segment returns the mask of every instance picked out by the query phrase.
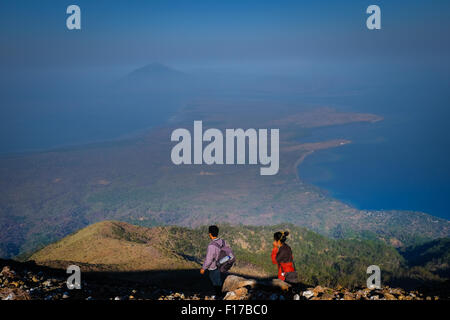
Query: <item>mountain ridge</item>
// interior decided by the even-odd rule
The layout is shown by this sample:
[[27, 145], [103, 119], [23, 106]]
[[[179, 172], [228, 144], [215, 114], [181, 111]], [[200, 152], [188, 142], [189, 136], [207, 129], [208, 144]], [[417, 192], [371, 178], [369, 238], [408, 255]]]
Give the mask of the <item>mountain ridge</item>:
[[[445, 281], [444, 273], [436, 273], [431, 269], [426, 268], [410, 270], [407, 262], [396, 249], [380, 241], [358, 240], [335, 240], [324, 237], [305, 228], [285, 224], [276, 226], [241, 226], [221, 225], [221, 236], [231, 244], [238, 260], [231, 272], [249, 277], [266, 277], [275, 276], [276, 270], [270, 259], [272, 233], [281, 230], [291, 230], [288, 242], [291, 246], [300, 276], [299, 280], [303, 283], [311, 285], [342, 286], [350, 288], [365, 285], [366, 276], [366, 268], [373, 264], [379, 265], [383, 272], [383, 283], [412, 288], [433, 282], [434, 286]], [[206, 226], [195, 229], [184, 228], [179, 226], [145, 228], [118, 221], [103, 221], [87, 227], [34, 253], [29, 259], [39, 265], [65, 269], [69, 263], [82, 265], [84, 270], [100, 272], [156, 272], [156, 274], [180, 270], [199, 270], [208, 242]], [[448, 255], [443, 257], [448, 260]]]

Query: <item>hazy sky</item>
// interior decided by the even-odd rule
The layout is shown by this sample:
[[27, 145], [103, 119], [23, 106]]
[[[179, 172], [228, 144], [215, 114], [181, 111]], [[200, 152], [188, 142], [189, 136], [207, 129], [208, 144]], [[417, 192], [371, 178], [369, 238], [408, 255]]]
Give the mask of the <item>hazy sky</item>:
[[[368, 61], [396, 61], [429, 59], [436, 63], [446, 63], [450, 48], [448, 39], [450, 34], [450, 1], [444, 1], [298, 1], [242, 1], [176, 1], [172, 0], [120, 1], [103, 0], [49, 1], [2, 0], [0, 4], [0, 66], [4, 68], [80, 66], [139, 65], [151, 62], [208, 64], [217, 62], [276, 61], [307, 61], [314, 59], [329, 61], [355, 60]], [[70, 31], [66, 29], [66, 7], [71, 4], [80, 5], [82, 13], [82, 31]], [[382, 31], [369, 31], [366, 27], [366, 8], [371, 4], [379, 4], [382, 12]]]
[[[147, 119], [153, 119], [154, 114], [141, 114], [140, 111], [166, 105], [145, 101], [113, 100], [114, 106], [99, 89], [123, 77], [133, 70], [153, 62], [160, 62], [187, 72], [216, 71], [231, 73], [231, 83], [236, 84], [235, 74], [284, 75], [297, 77], [294, 84], [302, 92], [311, 87], [325, 95], [345, 94], [365, 86], [374, 89], [380, 84], [395, 87], [416, 78], [427, 83], [449, 83], [450, 29], [450, 1], [334, 1], [294, 1], [199, 0], [187, 1], [163, 0], [127, 1], [97, 0], [0, 0], [0, 153], [25, 149], [41, 148], [107, 138], [148, 126]], [[382, 30], [368, 30], [366, 26], [367, 7], [375, 3], [381, 7]], [[81, 9], [81, 30], [68, 30], [66, 26], [67, 6], [77, 4]], [[447, 99], [440, 94], [440, 105], [447, 107]], [[286, 83], [275, 83], [283, 89]]]

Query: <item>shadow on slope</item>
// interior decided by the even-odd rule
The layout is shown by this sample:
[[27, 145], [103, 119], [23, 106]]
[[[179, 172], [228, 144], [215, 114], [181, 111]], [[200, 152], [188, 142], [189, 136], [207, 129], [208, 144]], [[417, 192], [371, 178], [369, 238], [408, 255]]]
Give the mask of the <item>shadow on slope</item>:
[[[215, 294], [207, 273], [201, 276], [199, 269], [167, 270], [137, 271], [90, 271], [88, 266], [79, 265], [81, 270], [82, 290], [70, 290], [71, 299], [85, 299], [89, 297], [96, 299], [110, 299], [116, 297], [128, 297], [132, 294], [135, 298], [154, 299], [178, 293], [191, 298], [195, 297], [202, 298]], [[42, 298], [52, 291], [57, 292], [69, 291], [66, 287], [65, 282], [70, 275], [66, 273], [63, 267], [51, 267], [38, 265], [34, 261], [20, 262], [0, 259], [0, 267], [8, 266], [25, 282], [26, 275], [31, 273], [39, 278], [39, 282], [31, 283], [35, 287], [45, 287], [44, 283], [51, 279], [52, 287], [46, 288]], [[252, 275], [238, 274], [232, 272], [228, 275], [236, 275], [257, 280], [257, 284], [254, 289], [263, 289], [280, 293], [280, 288], [269, 285], [274, 277], [256, 277]], [[307, 285], [299, 284], [294, 286], [292, 291], [298, 292], [305, 289]]]

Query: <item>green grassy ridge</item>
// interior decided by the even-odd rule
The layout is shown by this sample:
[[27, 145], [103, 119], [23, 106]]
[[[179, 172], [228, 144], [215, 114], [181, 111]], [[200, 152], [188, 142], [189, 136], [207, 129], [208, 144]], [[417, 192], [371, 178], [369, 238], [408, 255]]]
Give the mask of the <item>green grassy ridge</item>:
[[[430, 281], [442, 282], [448, 278], [448, 260], [449, 253], [448, 238], [424, 243], [419, 248], [439, 247], [440, 251], [428, 249], [436, 254], [432, 255], [422, 256], [422, 264], [419, 269], [415, 262], [419, 254], [411, 250], [419, 246], [408, 247], [405, 252], [412, 252], [406, 255], [386, 243], [375, 238], [371, 239], [354, 238], [350, 239], [331, 239], [305, 228], [289, 224], [281, 224], [273, 226], [251, 226], [222, 224], [220, 236], [231, 244], [239, 262], [254, 265], [272, 275], [276, 275], [276, 268], [270, 260], [273, 232], [289, 229], [288, 243], [293, 250], [296, 266], [299, 271], [299, 277], [302, 282], [314, 285], [318, 284], [332, 286], [341, 285], [347, 287], [364, 286], [367, 278], [366, 271], [368, 266], [374, 264], [380, 266], [383, 274], [383, 281], [387, 283], [407, 285], [411, 283], [418, 284], [415, 280], [420, 279], [420, 284]], [[209, 242], [206, 226], [193, 229], [184, 227], [173, 226], [165, 228], [169, 236], [167, 246], [171, 251], [199, 262], [203, 259], [206, 247]], [[435, 265], [442, 260], [447, 261], [440, 269], [436, 269]]]
[[[236, 255], [239, 266], [247, 266], [254, 269], [255, 273], [262, 272], [267, 275], [276, 275], [276, 267], [271, 263], [270, 254], [272, 249], [273, 233], [277, 231], [289, 231], [288, 243], [292, 248], [300, 279], [303, 283], [311, 285], [342, 286], [350, 288], [364, 286], [367, 278], [366, 270], [369, 265], [379, 265], [382, 271], [382, 280], [384, 284], [397, 284], [401, 278], [402, 284], [417, 283], [417, 278], [422, 283], [429, 281], [440, 282], [444, 281], [446, 273], [439, 269], [439, 273], [424, 261], [419, 268], [409, 263], [418, 255], [411, 247], [409, 255], [403, 254], [393, 247], [380, 240], [348, 239], [331, 239], [305, 228], [289, 224], [281, 224], [273, 226], [252, 226], [220, 224], [220, 237], [230, 243]], [[207, 226], [192, 228], [176, 226], [157, 227], [147, 228], [116, 221], [105, 221], [88, 226], [57, 242], [53, 245], [62, 246], [66, 243], [72, 243], [80, 238], [85, 238], [92, 234], [102, 237], [108, 237], [127, 243], [133, 243], [139, 245], [151, 245], [161, 251], [163, 259], [168, 258], [181, 262], [192, 261], [199, 265], [204, 258], [206, 248], [209, 242]], [[437, 242], [440, 248], [432, 258], [436, 259], [443, 258], [448, 259], [448, 239]], [[60, 257], [66, 259], [71, 257]]]
[[400, 251], [405, 258], [409, 261], [411, 266], [423, 266], [430, 262], [440, 260], [444, 263], [450, 263], [450, 238], [440, 238], [422, 244], [411, 246], [404, 248]]
[[433, 276], [439, 278], [450, 279], [450, 238], [441, 238], [420, 244], [407, 247], [400, 250], [401, 255], [407, 260], [410, 268], [409, 272], [418, 277], [423, 277], [423, 275]]
[[[282, 230], [289, 230], [290, 234], [287, 242], [292, 248], [297, 269], [299, 270], [299, 277], [302, 282], [315, 285], [319, 284], [333, 286], [340, 285], [348, 287], [354, 287], [364, 285], [367, 278], [366, 271], [367, 267], [372, 264], [379, 265], [386, 275], [395, 274], [406, 263], [395, 248], [376, 240], [361, 240], [331, 239], [304, 228], [288, 224], [281, 224], [274, 226], [240, 226], [222, 225], [220, 236], [230, 243], [237, 257], [238, 261], [254, 265], [273, 275], [276, 275], [276, 268], [270, 260], [270, 254], [272, 249], [273, 233]], [[206, 227], [191, 229], [180, 227], [171, 227], [169, 230], [172, 240], [171, 244], [174, 250], [199, 259], [203, 257], [205, 249], [208, 243]]]

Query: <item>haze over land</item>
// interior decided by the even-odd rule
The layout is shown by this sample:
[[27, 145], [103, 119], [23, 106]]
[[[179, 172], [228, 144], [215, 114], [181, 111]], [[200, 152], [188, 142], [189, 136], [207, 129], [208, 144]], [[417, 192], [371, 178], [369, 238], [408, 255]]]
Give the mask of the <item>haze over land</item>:
[[[262, 98], [246, 98], [241, 92], [236, 96], [233, 90], [252, 90], [254, 82], [228, 83], [227, 87], [231, 93], [226, 97], [211, 92], [218, 84], [209, 79], [179, 72], [169, 67], [158, 64], [152, 64], [129, 74], [113, 85], [113, 101], [136, 97], [145, 101], [159, 95], [165, 96], [164, 90], [171, 90], [184, 99], [184, 106], [173, 112], [168, 122], [135, 137], [127, 139], [29, 154], [4, 156], [1, 160], [0, 183], [1, 188], [2, 256], [11, 256], [27, 253], [90, 224], [107, 219], [117, 219], [146, 226], [174, 224], [188, 226], [196, 226], [214, 223], [269, 225], [288, 222], [334, 237], [358, 237], [378, 239], [399, 246], [449, 235], [449, 221], [420, 213], [384, 211], [361, 211], [325, 195], [322, 191], [302, 181], [297, 174], [297, 167], [306, 156], [318, 150], [344, 146], [352, 141], [337, 138], [311, 143], [301, 143], [312, 128], [358, 123], [372, 123], [382, 121], [381, 116], [365, 113], [343, 112], [334, 108], [306, 105], [293, 102], [283, 102]], [[172, 129], [181, 127], [192, 129], [193, 121], [201, 118], [205, 128], [280, 128], [280, 171], [276, 176], [260, 177], [258, 166], [174, 166], [170, 160], [170, 151], [174, 144], [169, 139]]]

